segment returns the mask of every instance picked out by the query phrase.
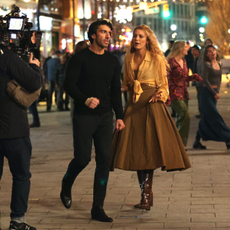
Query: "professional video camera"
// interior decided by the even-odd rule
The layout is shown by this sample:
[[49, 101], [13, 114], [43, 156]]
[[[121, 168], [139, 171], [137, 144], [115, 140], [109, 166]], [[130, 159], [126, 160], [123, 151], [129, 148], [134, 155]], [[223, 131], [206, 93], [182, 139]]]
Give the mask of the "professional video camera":
[[[24, 13], [21, 17], [19, 14], [20, 10], [18, 6], [14, 5], [12, 7], [12, 11], [8, 14], [4, 16], [0, 16], [0, 48], [3, 47], [8, 47], [18, 54], [20, 56], [25, 56], [29, 55], [30, 49], [34, 49], [39, 48], [41, 40], [41, 37], [42, 33], [37, 31], [32, 31], [31, 29], [33, 25], [31, 22], [28, 22], [28, 19]], [[34, 34], [36, 38], [36, 41], [32, 42], [31, 38]]]

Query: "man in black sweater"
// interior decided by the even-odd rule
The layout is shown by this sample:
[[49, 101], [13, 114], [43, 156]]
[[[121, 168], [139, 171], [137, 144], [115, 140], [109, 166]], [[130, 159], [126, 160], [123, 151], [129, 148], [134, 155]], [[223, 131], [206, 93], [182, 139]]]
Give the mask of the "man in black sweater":
[[36, 228], [32, 227], [25, 223], [24, 216], [27, 210], [30, 187], [30, 179], [31, 175], [30, 170], [30, 165], [31, 151], [32, 149], [29, 134], [29, 127], [27, 115], [27, 109], [22, 107], [9, 97], [6, 90], [7, 84], [10, 80], [14, 79], [24, 88], [28, 91], [33, 92], [39, 89], [42, 85], [43, 79], [39, 69], [40, 63], [37, 59], [33, 59], [33, 55], [31, 55], [28, 65], [15, 54], [11, 51], [7, 49], [2, 49], [0, 55], [0, 180], [3, 172], [3, 160], [5, 156], [8, 160], [9, 165], [13, 178], [13, 182], [11, 204], [11, 220], [9, 230], [18, 229], [24, 230], [28, 229], [32, 230], [36, 230]]
[[92, 140], [94, 140], [96, 159], [96, 168], [94, 182], [93, 206], [91, 212], [92, 219], [111, 223], [113, 219], [105, 214], [103, 207], [109, 174], [109, 163], [111, 147], [113, 127], [113, 114], [112, 109], [114, 110], [116, 118], [116, 129], [121, 130], [125, 127], [123, 120], [123, 115], [121, 97], [120, 72], [120, 65], [117, 58], [104, 49], [108, 47], [113, 28], [111, 22], [107, 20], [98, 20], [90, 25], [88, 35], [91, 45], [90, 47], [82, 50], [72, 56], [67, 65], [65, 77], [64, 87], [66, 91], [74, 100], [75, 107], [73, 121], [74, 143], [74, 158], [70, 163], [62, 181], [62, 188], [60, 196], [64, 206], [69, 209], [72, 201], [71, 194], [71, 189], [75, 179], [82, 170], [87, 166], [91, 159]]

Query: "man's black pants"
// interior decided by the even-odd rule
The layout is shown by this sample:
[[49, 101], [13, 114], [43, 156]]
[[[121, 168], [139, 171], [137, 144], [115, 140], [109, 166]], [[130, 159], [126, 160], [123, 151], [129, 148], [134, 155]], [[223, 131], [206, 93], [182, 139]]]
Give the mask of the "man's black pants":
[[11, 218], [18, 217], [23, 217], [27, 210], [29, 193], [30, 189], [30, 180], [31, 176], [30, 169], [30, 164], [31, 152], [32, 148], [29, 136], [25, 137], [12, 139], [0, 139], [0, 178], [1, 180], [3, 169], [3, 163], [4, 155], [8, 159], [10, 170], [12, 174], [13, 178], [13, 184], [11, 202]]
[[113, 127], [113, 112], [109, 112], [102, 115], [84, 115], [74, 114], [73, 121], [74, 143], [74, 159], [70, 163], [68, 167], [67, 171], [63, 179], [63, 186], [69, 190], [70, 190], [74, 181], [77, 176], [88, 164], [91, 160], [92, 140], [94, 141], [96, 158], [96, 167], [94, 181], [94, 190], [93, 207], [103, 207], [106, 191], [109, 174], [109, 162], [110, 158], [112, 137]]

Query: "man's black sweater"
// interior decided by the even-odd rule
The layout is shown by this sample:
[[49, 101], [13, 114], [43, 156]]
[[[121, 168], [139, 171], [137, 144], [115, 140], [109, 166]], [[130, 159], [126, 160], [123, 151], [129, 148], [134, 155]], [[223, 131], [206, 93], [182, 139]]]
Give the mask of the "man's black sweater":
[[[112, 108], [116, 115], [116, 119], [122, 119], [123, 117], [121, 97], [120, 70], [121, 72], [120, 65], [118, 59], [108, 52], [107, 51], [102, 55], [98, 55], [87, 48], [73, 55], [69, 61], [66, 68], [65, 77], [64, 87], [66, 91], [74, 100], [75, 109], [75, 113], [79, 114], [83, 114], [98, 115], [111, 111]], [[90, 109], [85, 105], [85, 101], [90, 97], [94, 97], [100, 100], [100, 104], [94, 109]]]

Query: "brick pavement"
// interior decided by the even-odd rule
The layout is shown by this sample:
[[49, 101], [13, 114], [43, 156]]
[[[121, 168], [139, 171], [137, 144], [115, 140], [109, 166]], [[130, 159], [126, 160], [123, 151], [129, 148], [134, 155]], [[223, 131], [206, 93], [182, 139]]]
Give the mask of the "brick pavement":
[[[90, 211], [92, 203], [93, 183], [93, 178], [95, 166], [94, 154], [92, 154], [92, 161], [76, 180], [72, 192], [73, 201], [71, 209], [66, 211], [59, 198], [61, 179], [73, 154], [72, 132], [69, 112], [54, 112], [46, 113], [44, 104], [39, 106], [40, 116], [42, 126], [31, 130], [31, 137], [33, 148], [33, 156], [31, 162], [31, 170], [32, 174], [30, 198], [26, 218], [29, 224], [36, 226], [38, 230], [59, 229], [85, 229], [89, 230], [96, 229], [139, 230], [152, 229], [207, 230], [230, 229], [230, 198], [229, 194], [230, 188], [230, 151], [227, 151], [224, 143], [210, 142], [204, 143], [209, 150], [193, 150], [192, 145], [199, 120], [194, 117], [197, 113], [197, 105], [195, 88], [190, 86], [189, 91], [191, 98], [189, 105], [191, 120], [190, 134], [188, 144], [188, 154], [192, 164], [192, 168], [182, 172], [172, 172], [168, 173], [156, 170], [153, 183], [154, 201], [154, 207], [149, 211], [136, 210], [132, 206], [140, 200], [140, 190], [135, 172], [116, 170], [110, 176], [105, 204], [105, 211], [114, 218], [114, 223], [102, 223], [90, 220]], [[1, 184], [0, 198], [1, 222], [2, 230], [8, 229], [10, 219], [9, 214], [10, 190], [12, 181], [7, 162], [5, 162], [4, 172]], [[221, 98], [218, 103], [218, 108], [226, 123], [230, 126], [229, 109], [230, 89], [222, 87]], [[30, 122], [32, 116], [29, 114]]]

